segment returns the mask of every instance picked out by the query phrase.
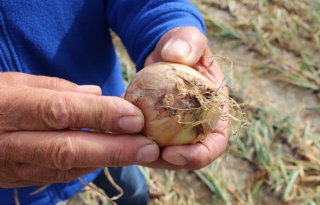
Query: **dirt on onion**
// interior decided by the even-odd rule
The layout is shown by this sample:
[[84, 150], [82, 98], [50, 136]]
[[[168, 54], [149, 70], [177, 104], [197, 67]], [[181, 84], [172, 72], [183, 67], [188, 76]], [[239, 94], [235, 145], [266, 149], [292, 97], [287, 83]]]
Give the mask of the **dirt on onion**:
[[[211, 131], [223, 132], [223, 129], [227, 129], [229, 119], [242, 121], [230, 114], [230, 110], [237, 114], [242, 113], [240, 107], [232, 99], [225, 95], [222, 91], [223, 86], [215, 84], [199, 72], [189, 66], [164, 62], [150, 65], [142, 69], [128, 86], [124, 98], [132, 103], [141, 109], [145, 118], [145, 126], [142, 132], [145, 136], [157, 142], [161, 147], [166, 146], [173, 145], [192, 144], [204, 140]], [[221, 128], [221, 122], [224, 122], [225, 126]]]

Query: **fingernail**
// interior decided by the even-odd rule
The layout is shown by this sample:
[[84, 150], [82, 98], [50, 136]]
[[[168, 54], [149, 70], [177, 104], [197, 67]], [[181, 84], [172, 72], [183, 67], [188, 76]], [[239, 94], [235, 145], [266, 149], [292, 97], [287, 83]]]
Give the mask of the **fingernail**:
[[159, 155], [159, 150], [158, 146], [154, 143], [146, 145], [139, 149], [138, 153], [137, 154], [137, 161], [141, 163], [147, 163], [152, 162], [158, 159]]
[[121, 117], [118, 122], [118, 125], [121, 130], [129, 132], [140, 132], [143, 127], [143, 122], [144, 122], [142, 118], [138, 116], [123, 116], [125, 117]]
[[190, 44], [186, 42], [181, 40], [174, 40], [176, 41], [172, 41], [165, 45], [163, 51], [170, 55], [171, 55], [183, 57], [188, 57], [190, 55], [191, 49]]
[[79, 85], [77, 89], [81, 92], [88, 93], [101, 94], [101, 92], [102, 92], [100, 87], [95, 85]]
[[187, 160], [181, 155], [180, 154], [164, 159], [167, 161], [172, 164], [180, 166], [186, 165], [187, 164]]

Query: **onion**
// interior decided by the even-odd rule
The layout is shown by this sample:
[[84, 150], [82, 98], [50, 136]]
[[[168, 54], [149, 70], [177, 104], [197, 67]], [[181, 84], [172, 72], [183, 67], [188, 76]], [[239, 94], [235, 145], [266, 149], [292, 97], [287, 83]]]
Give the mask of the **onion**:
[[142, 134], [158, 143], [160, 147], [174, 145], [190, 144], [198, 142], [205, 139], [206, 134], [212, 131], [215, 127], [219, 118], [223, 115], [223, 103], [221, 103], [221, 95], [216, 85], [193, 68], [185, 65], [169, 63], [157, 63], [148, 66], [142, 69], [128, 86], [124, 98], [132, 103], [142, 110], [145, 118], [145, 125]]

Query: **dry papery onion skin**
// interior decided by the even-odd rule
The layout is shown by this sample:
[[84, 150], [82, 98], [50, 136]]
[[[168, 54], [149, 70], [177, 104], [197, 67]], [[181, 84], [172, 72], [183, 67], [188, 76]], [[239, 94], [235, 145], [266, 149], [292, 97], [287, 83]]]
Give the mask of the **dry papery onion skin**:
[[169, 63], [157, 63], [148, 66], [142, 69], [129, 84], [126, 92], [124, 98], [135, 105], [142, 110], [145, 118], [145, 125], [142, 134], [158, 143], [162, 147], [172, 145], [192, 144], [204, 140], [207, 133], [211, 132], [216, 126], [218, 119], [224, 119], [226, 116], [224, 109], [226, 98], [218, 87], [211, 81], [194, 69], [185, 65]]

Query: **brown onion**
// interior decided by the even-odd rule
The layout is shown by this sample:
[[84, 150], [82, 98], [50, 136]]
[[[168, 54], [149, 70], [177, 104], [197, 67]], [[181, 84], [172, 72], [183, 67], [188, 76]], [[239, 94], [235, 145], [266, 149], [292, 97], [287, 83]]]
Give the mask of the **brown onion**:
[[203, 140], [207, 134], [213, 130], [222, 111], [223, 107], [219, 101], [217, 89], [213, 82], [208, 79], [192, 68], [185, 65], [169, 63], [157, 63], [146, 67], [141, 70], [129, 85], [125, 94], [124, 98], [134, 104], [142, 110], [145, 118], [145, 125], [142, 133], [147, 137], [155, 141], [161, 146], [188, 144], [194, 143]]

